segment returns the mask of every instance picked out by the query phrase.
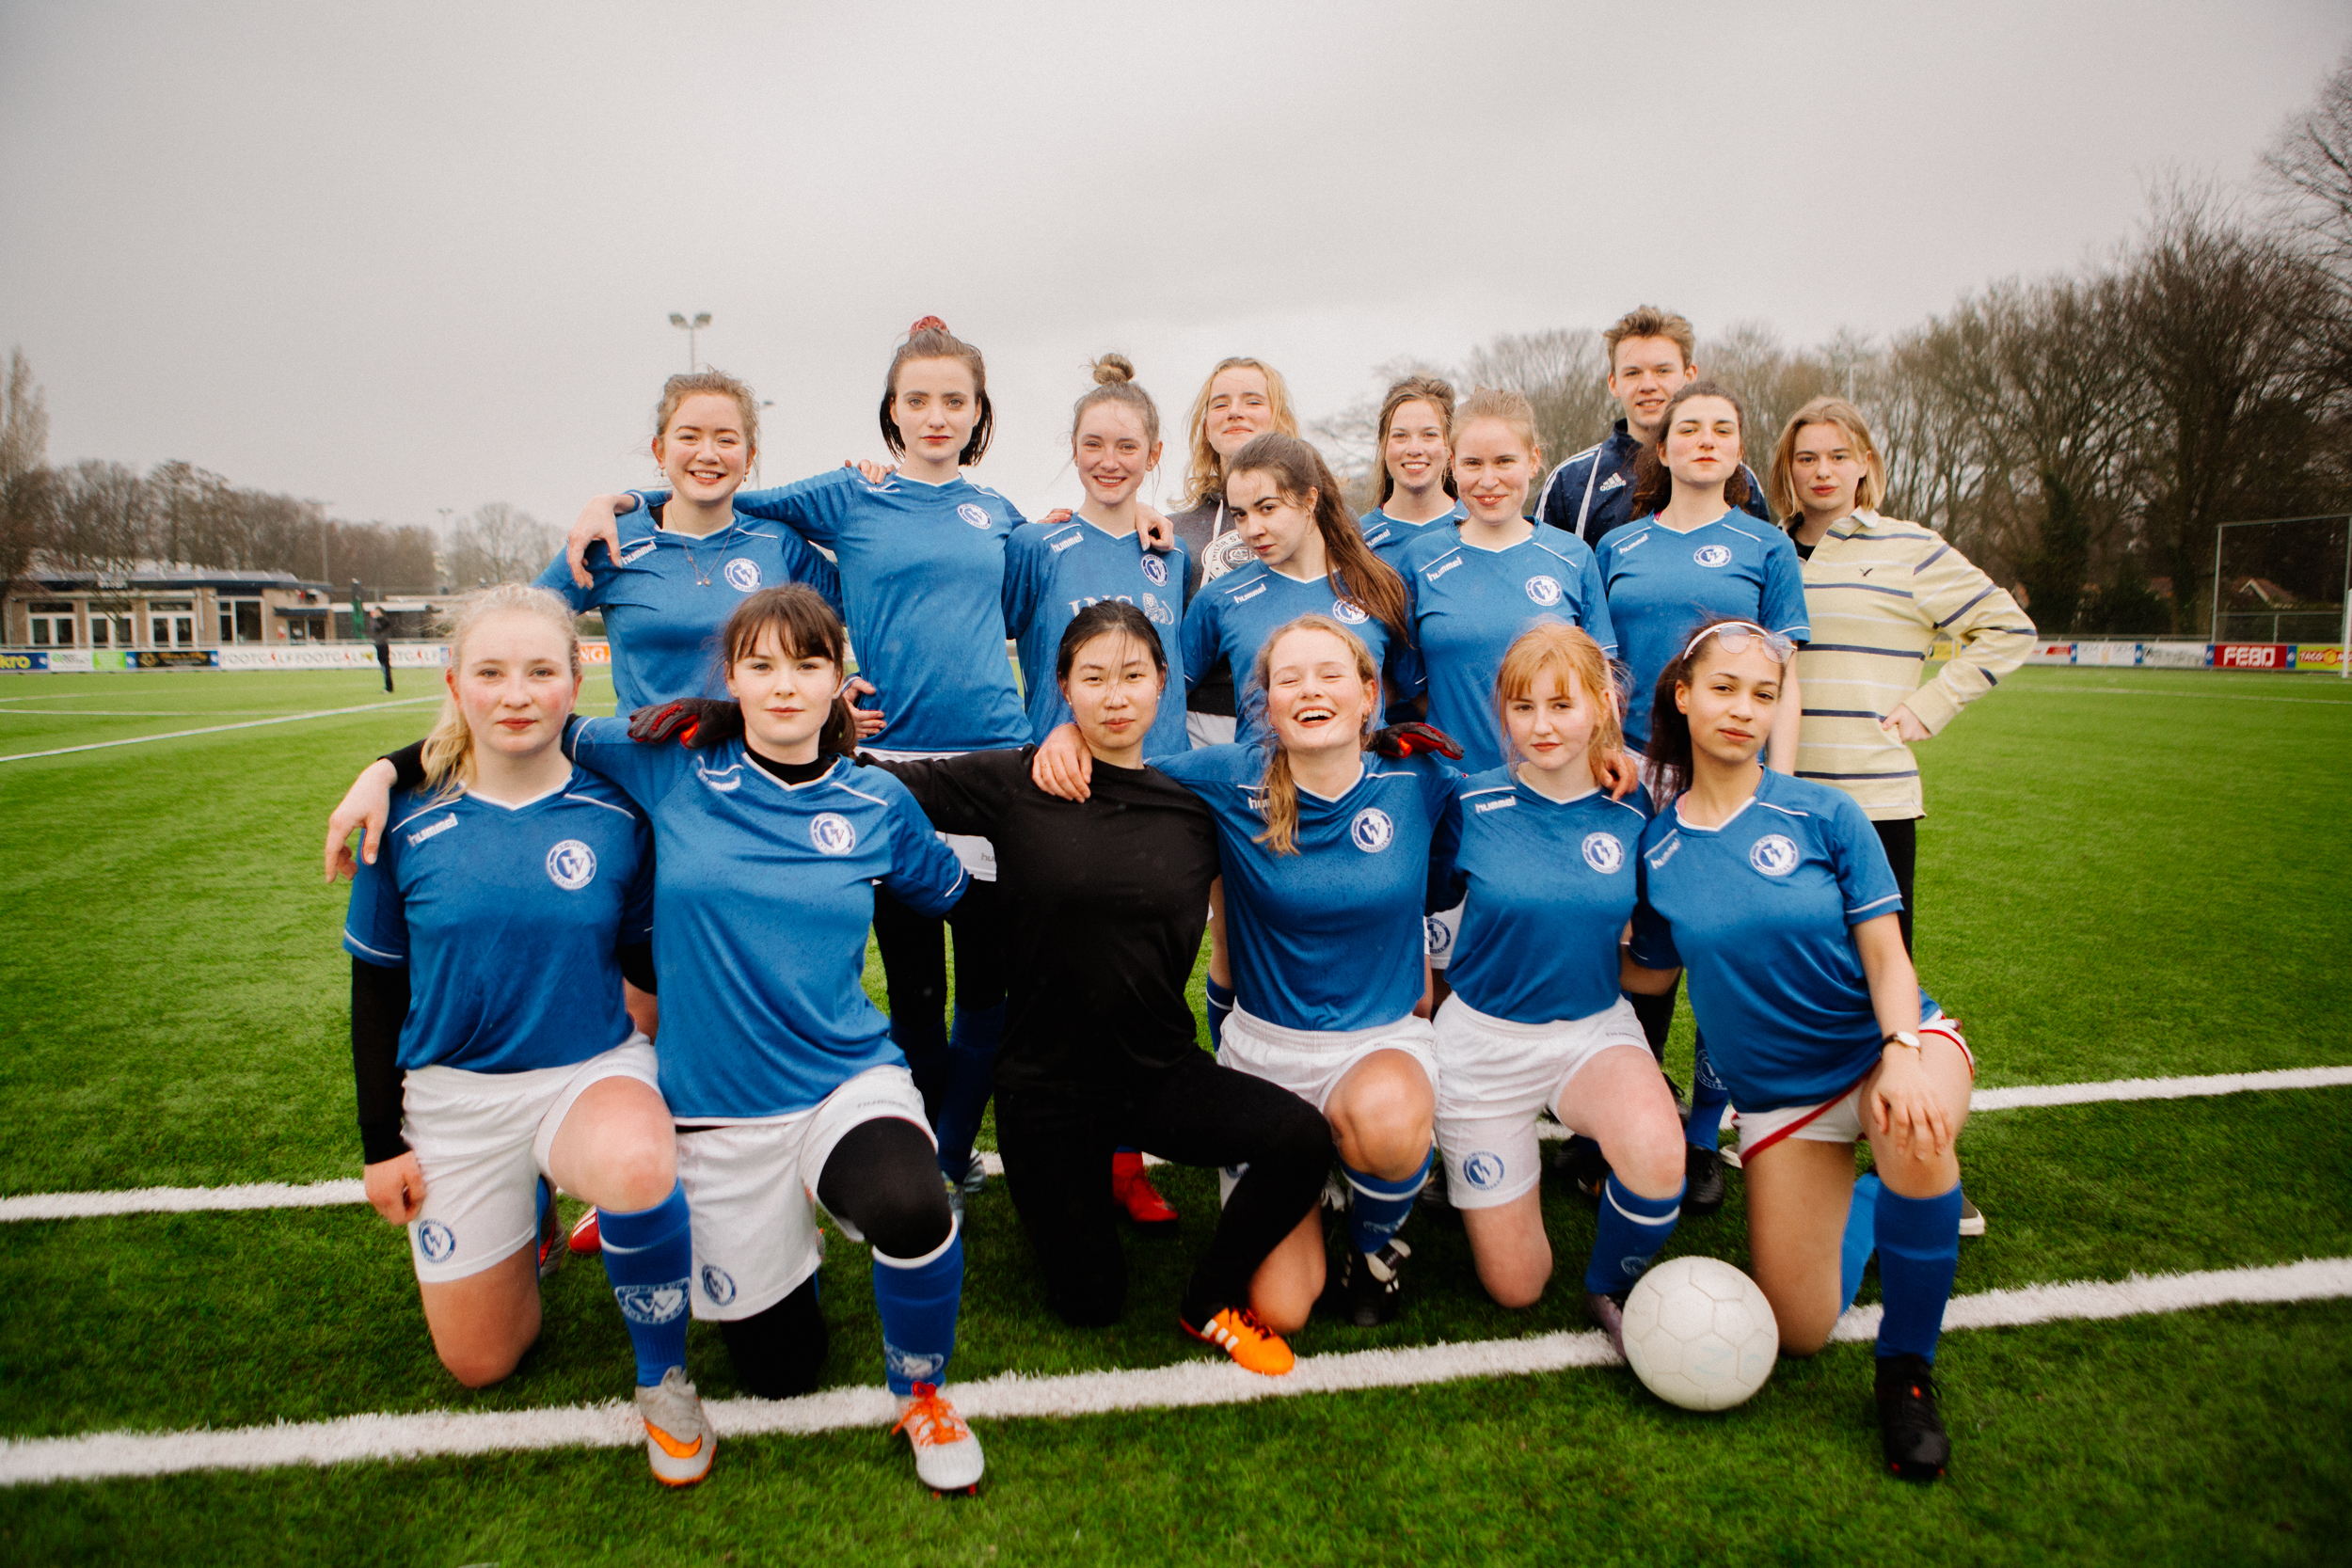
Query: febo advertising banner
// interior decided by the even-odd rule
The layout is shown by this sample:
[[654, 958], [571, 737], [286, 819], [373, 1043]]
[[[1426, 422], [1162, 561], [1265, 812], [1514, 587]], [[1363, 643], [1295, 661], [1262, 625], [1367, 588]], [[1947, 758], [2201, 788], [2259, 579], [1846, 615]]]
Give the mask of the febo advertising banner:
[[2213, 667], [2218, 669], [2259, 670], [2283, 670], [2292, 668], [2293, 644], [2217, 643], [2213, 648]]

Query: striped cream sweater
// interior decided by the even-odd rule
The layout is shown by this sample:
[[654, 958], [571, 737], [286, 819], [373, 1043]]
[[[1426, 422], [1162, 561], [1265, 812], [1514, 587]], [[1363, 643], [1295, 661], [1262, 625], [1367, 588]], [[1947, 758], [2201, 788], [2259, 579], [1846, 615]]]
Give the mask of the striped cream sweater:
[[[1799, 652], [1798, 668], [1804, 710], [1796, 773], [1848, 790], [1872, 819], [1908, 819], [1925, 815], [1919, 770], [1910, 749], [1879, 723], [1900, 704], [1932, 734], [1940, 733], [1962, 708], [2023, 662], [2037, 634], [2016, 600], [1931, 529], [1862, 511], [1833, 526], [1804, 564], [1803, 577], [1813, 640]], [[1957, 651], [1933, 679], [1922, 685], [1919, 675], [1937, 639], [1949, 638]]]

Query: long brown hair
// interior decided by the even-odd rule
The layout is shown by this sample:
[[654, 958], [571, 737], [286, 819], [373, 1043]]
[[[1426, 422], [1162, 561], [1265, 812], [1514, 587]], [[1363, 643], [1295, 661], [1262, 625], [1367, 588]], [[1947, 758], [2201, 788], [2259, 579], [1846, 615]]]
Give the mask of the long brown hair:
[[[462, 672], [465, 644], [474, 630], [490, 616], [510, 612], [522, 612], [542, 620], [564, 636], [570, 673], [577, 679], [581, 670], [580, 644], [572, 610], [550, 591], [515, 581], [491, 586], [467, 597], [454, 610], [449, 626], [448, 668]], [[475, 771], [473, 735], [454, 696], [445, 695], [439, 714], [421, 751], [426, 784], [437, 800], [453, 799], [472, 783]]]
[[[1398, 409], [1409, 402], [1425, 402], [1437, 412], [1443, 439], [1451, 446], [1456, 395], [1451, 384], [1435, 376], [1414, 375], [1396, 382], [1387, 391], [1374, 432], [1377, 448], [1378, 489], [1375, 506], [1384, 506], [1396, 487], [1386, 460], [1386, 441], [1389, 426]], [[1458, 499], [1458, 490], [1452, 469], [1450, 454], [1441, 482], [1445, 494]]]
[[[763, 638], [772, 634], [782, 657], [789, 660], [814, 656], [831, 660], [839, 674], [847, 674], [846, 635], [838, 618], [818, 594], [803, 584], [790, 584], [759, 590], [746, 596], [728, 618], [720, 636], [725, 670], [730, 670], [735, 662], [755, 653]], [[846, 695], [837, 693], [818, 741], [820, 752], [855, 753], [857, 744], [857, 723]]]
[[1340, 595], [1383, 621], [1399, 639], [1411, 642], [1406, 591], [1401, 577], [1371, 549], [1345, 506], [1338, 482], [1314, 446], [1295, 436], [1270, 431], [1254, 437], [1234, 454], [1229, 467], [1229, 478], [1249, 471], [1271, 476], [1280, 496], [1291, 504], [1303, 504], [1311, 491], [1314, 496], [1313, 519], [1325, 546], [1328, 576]]
[[[1690, 786], [1693, 767], [1693, 743], [1688, 719], [1676, 703], [1677, 687], [1695, 684], [1692, 677], [1696, 665], [1721, 641], [1714, 629], [1726, 625], [1751, 626], [1756, 624], [1741, 616], [1714, 616], [1693, 627], [1681, 652], [1663, 668], [1654, 689], [1646, 757], [1655, 767], [1660, 783], [1657, 802], [1660, 810]], [[1784, 682], [1788, 665], [1783, 661]]]
[[[1269, 739], [1267, 766], [1260, 785], [1260, 809], [1267, 827], [1254, 841], [1269, 845], [1277, 854], [1296, 854], [1297, 798], [1288, 752], [1278, 737]], [[1377, 693], [1381, 673], [1363, 641], [1332, 617], [1311, 613], [1297, 617], [1276, 629], [1259, 648], [1251, 680], [1259, 693], [1266, 692], [1271, 672], [1273, 648], [1286, 636], [1301, 630], [1327, 633], [1339, 639], [1352, 654], [1359, 679], [1370, 683]], [[1359, 747], [1369, 744], [1375, 704], [1367, 704]]]
[[1495, 682], [1495, 701], [1507, 757], [1513, 751], [1509, 736], [1508, 707], [1510, 702], [1531, 698], [1539, 676], [1549, 673], [1561, 691], [1568, 690], [1570, 677], [1597, 715], [1588, 747], [1587, 763], [1596, 784], [1605, 787], [1610, 783], [1605, 761], [1624, 745], [1610, 659], [1588, 631], [1563, 622], [1547, 620], [1521, 633], [1506, 649]]
[[1209, 443], [1206, 431], [1209, 398], [1217, 376], [1231, 369], [1251, 369], [1260, 372], [1266, 383], [1268, 405], [1276, 432], [1295, 436], [1297, 428], [1283, 378], [1272, 366], [1250, 356], [1230, 356], [1219, 361], [1205, 379], [1189, 413], [1189, 464], [1185, 483], [1189, 506], [1222, 496], [1224, 471], [1221, 459]]
[[1717, 382], [1702, 379], [1686, 383], [1670, 397], [1661, 416], [1658, 443], [1644, 447], [1637, 457], [1629, 516], [1636, 518], [1660, 513], [1671, 499], [1673, 481], [1661, 452], [1678, 406], [1700, 396], [1721, 399], [1732, 406], [1740, 434], [1741, 453], [1725, 483], [1724, 501], [1729, 508], [1742, 507], [1753, 494], [1745, 471], [1745, 410], [1736, 396]]
[[905, 440], [893, 413], [900, 369], [909, 362], [930, 359], [954, 359], [962, 362], [973, 375], [979, 416], [957, 461], [963, 466], [977, 465], [984, 455], [993, 436], [993, 405], [987, 393], [985, 364], [979, 350], [951, 334], [940, 317], [925, 316], [910, 326], [908, 339], [897, 348], [891, 362], [879, 412], [880, 428], [885, 444], [894, 456], [904, 457]]

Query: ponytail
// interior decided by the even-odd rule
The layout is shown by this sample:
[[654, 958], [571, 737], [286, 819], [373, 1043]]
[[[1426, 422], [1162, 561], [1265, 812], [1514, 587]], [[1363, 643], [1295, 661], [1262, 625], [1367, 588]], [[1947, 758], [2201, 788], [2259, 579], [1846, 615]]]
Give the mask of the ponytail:
[[[1269, 845], [1278, 855], [1296, 854], [1297, 795], [1287, 749], [1276, 737], [1268, 742], [1269, 758], [1260, 784], [1259, 808], [1267, 827], [1254, 841]], [[1282, 639], [1294, 631], [1308, 630], [1331, 634], [1351, 651], [1359, 679], [1378, 687], [1379, 672], [1362, 640], [1331, 617], [1312, 613], [1299, 616], [1279, 627], [1260, 646], [1251, 680], [1262, 700], [1268, 689], [1274, 649]], [[1369, 747], [1374, 709], [1367, 705], [1359, 746]]]

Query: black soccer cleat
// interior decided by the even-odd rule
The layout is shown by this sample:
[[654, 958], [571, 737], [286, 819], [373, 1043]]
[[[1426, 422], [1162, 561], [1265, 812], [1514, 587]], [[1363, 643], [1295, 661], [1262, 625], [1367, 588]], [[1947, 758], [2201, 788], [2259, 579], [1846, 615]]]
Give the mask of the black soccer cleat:
[[1576, 1133], [1565, 1139], [1553, 1159], [1553, 1169], [1567, 1180], [1575, 1192], [1589, 1204], [1597, 1206], [1611, 1169], [1597, 1141]]
[[1726, 1197], [1726, 1183], [1723, 1172], [1723, 1162], [1719, 1151], [1686, 1144], [1686, 1187], [1682, 1207], [1684, 1214], [1709, 1215], [1721, 1209]]
[[1945, 1474], [1950, 1459], [1950, 1443], [1936, 1407], [1936, 1392], [1931, 1368], [1924, 1358], [1911, 1354], [1877, 1359], [1875, 1393], [1880, 1418], [1883, 1456], [1890, 1473], [1901, 1479], [1931, 1483]]
[[1350, 1245], [1343, 1245], [1339, 1277], [1331, 1282], [1321, 1304], [1360, 1329], [1374, 1327], [1394, 1321], [1401, 1309], [1401, 1264], [1412, 1252], [1407, 1244], [1391, 1237], [1375, 1254], [1362, 1254]]
[[1605, 1332], [1620, 1359], [1625, 1357], [1623, 1328], [1623, 1308], [1631, 1290], [1629, 1286], [1624, 1291], [1611, 1293], [1586, 1292], [1586, 1303], [1588, 1313], [1597, 1326]]

